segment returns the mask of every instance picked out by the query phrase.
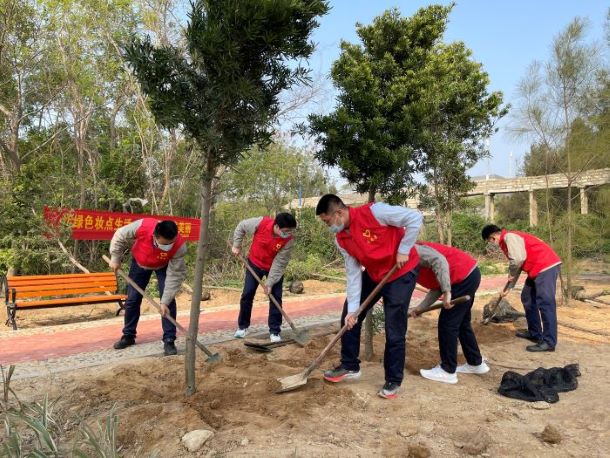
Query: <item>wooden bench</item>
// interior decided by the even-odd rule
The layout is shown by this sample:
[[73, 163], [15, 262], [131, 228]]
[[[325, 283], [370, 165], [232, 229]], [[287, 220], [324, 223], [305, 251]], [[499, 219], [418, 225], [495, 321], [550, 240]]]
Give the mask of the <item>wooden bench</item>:
[[123, 308], [123, 302], [128, 297], [117, 292], [118, 287], [116, 275], [112, 272], [101, 272], [103, 273], [52, 275], [17, 276], [2, 277], [2, 282], [0, 286], [5, 298], [8, 318], [6, 322], [7, 326], [12, 325], [13, 329], [17, 329], [15, 318], [17, 310], [28, 310], [78, 305], [116, 302], [120, 306], [115, 315], [118, 315]]

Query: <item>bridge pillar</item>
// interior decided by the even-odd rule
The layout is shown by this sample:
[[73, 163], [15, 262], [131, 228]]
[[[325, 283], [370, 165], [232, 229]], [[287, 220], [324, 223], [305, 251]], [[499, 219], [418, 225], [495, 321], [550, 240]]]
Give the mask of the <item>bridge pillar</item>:
[[534, 192], [533, 190], [529, 190], [528, 195], [529, 193], [529, 222], [532, 227], [538, 225], [538, 207]]
[[495, 209], [494, 194], [490, 193], [486, 193], [488, 194], [485, 194], [485, 216], [486, 220], [490, 222], [494, 222], [495, 218]]
[[586, 193], [586, 188], [581, 186], [580, 191], [580, 198], [581, 214], [585, 215], [588, 214], [588, 197]]

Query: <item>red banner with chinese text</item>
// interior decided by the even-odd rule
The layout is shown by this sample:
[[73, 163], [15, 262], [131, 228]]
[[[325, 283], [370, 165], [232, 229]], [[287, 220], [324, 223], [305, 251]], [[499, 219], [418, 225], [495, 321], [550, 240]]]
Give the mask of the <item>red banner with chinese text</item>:
[[117, 229], [142, 218], [154, 218], [160, 220], [171, 220], [177, 223], [180, 234], [188, 241], [197, 241], [199, 237], [200, 225], [200, 220], [196, 218], [190, 218], [160, 215], [153, 215], [100, 211], [81, 209], [54, 209], [45, 206], [43, 212], [44, 220], [52, 227], [56, 227], [62, 222], [72, 227], [72, 240], [110, 240]]

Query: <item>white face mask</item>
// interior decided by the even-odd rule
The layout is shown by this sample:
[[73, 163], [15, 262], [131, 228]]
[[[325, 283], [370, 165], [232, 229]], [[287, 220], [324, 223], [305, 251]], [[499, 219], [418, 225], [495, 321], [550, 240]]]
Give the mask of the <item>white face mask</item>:
[[161, 250], [167, 252], [171, 250], [174, 244], [175, 243], [167, 244], [159, 244], [155, 238], [154, 240], [154, 245]]

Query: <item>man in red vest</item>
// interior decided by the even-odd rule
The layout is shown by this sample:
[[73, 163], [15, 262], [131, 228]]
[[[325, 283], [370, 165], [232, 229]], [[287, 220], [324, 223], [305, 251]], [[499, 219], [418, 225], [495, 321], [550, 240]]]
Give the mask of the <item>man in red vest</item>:
[[[240, 222], [234, 232], [232, 251], [235, 255], [240, 255], [242, 242], [246, 233], [254, 234], [247, 261], [259, 278], [267, 277], [265, 282], [264, 291], [266, 295], [272, 294], [279, 304], [282, 305], [282, 297], [283, 275], [289, 261], [294, 243], [294, 234], [297, 224], [294, 216], [288, 213], [279, 213], [274, 219], [270, 217], [259, 217], [247, 219]], [[234, 334], [235, 338], [244, 338], [247, 334], [250, 324], [253, 300], [259, 284], [250, 271], [246, 268], [244, 286], [240, 302], [240, 312], [238, 318], [238, 328]], [[281, 341], [280, 331], [281, 333], [282, 315], [270, 299], [269, 304], [268, 323], [271, 343]]]
[[[116, 272], [120, 267], [124, 253], [131, 248], [132, 260], [128, 276], [142, 289], [146, 288], [154, 271], [157, 276], [161, 310], [164, 348], [165, 355], [175, 355], [177, 351], [175, 346], [176, 328], [165, 316], [169, 313], [171, 317], [176, 318], [176, 307], [175, 296], [186, 276], [186, 265], [184, 259], [187, 249], [185, 241], [180, 235], [176, 223], [170, 220], [162, 221], [152, 218], [145, 218], [136, 221], [117, 230], [110, 243], [111, 269]], [[140, 315], [142, 295], [128, 284], [128, 297], [125, 303], [125, 312], [123, 334], [120, 340], [114, 344], [114, 349], [122, 349], [135, 344], [136, 330]]]
[[[385, 383], [377, 394], [384, 398], [391, 399], [396, 397], [404, 376], [405, 354], [405, 338], [407, 326], [407, 313], [418, 270], [418, 255], [413, 247], [423, 221], [421, 213], [415, 210], [383, 203], [371, 203], [358, 207], [347, 207], [337, 195], [329, 194], [323, 196], [317, 204], [316, 213], [335, 236], [337, 246], [345, 260], [347, 283], [347, 296], [341, 318], [341, 326], [347, 324], [348, 330], [341, 338], [341, 363], [335, 368], [324, 373], [324, 378], [332, 383], [361, 377], [359, 354], [360, 346], [361, 324], [367, 313], [382, 296], [384, 305], [386, 341], [384, 357]], [[364, 312], [357, 316], [355, 312], [382, 279], [396, 264], [398, 268]]]
[[[416, 247], [419, 257], [420, 270], [416, 282], [428, 289], [428, 293], [419, 306], [426, 307], [432, 304], [442, 295], [444, 303], [438, 321], [438, 338], [441, 364], [429, 370], [420, 369], [420, 374], [425, 378], [436, 381], [453, 384], [458, 382], [456, 373], [486, 374], [490, 367], [483, 361], [471, 323], [471, 309], [482, 277], [476, 260], [467, 253], [456, 248], [432, 242], [417, 242]], [[467, 363], [457, 366], [457, 355], [458, 339], [461, 345]], [[472, 298], [467, 302], [455, 305], [450, 304], [451, 298], [468, 295]]]
[[499, 246], [509, 260], [509, 288], [514, 287], [522, 269], [528, 275], [522, 291], [521, 298], [524, 308], [528, 325], [528, 330], [518, 331], [516, 335], [536, 343], [526, 347], [526, 350], [534, 352], [554, 351], [557, 342], [556, 293], [556, 283], [560, 270], [561, 260], [551, 247], [533, 235], [518, 231], [508, 231], [495, 225], [486, 225], [481, 232], [484, 240]]

